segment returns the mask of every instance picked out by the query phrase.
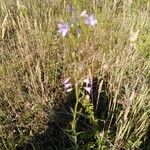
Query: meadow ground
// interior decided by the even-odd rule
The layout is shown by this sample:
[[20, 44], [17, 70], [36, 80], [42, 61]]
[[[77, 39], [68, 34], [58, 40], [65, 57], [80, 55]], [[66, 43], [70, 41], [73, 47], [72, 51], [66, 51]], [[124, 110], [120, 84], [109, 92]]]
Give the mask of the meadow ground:
[[150, 150], [150, 119], [149, 121], [150, 114], [150, 0], [43, 0], [1, 0], [0, 3], [0, 150], [20, 150], [24, 149], [29, 150], [94, 150]]

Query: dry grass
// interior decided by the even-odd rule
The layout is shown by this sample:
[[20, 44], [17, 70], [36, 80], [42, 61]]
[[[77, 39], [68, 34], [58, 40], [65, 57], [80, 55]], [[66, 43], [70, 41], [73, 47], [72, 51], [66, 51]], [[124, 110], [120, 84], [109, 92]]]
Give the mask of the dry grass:
[[115, 116], [116, 120], [115, 124], [117, 128], [115, 135], [112, 139], [108, 138], [108, 131], [104, 132], [103, 138], [106, 139], [104, 143], [105, 147], [101, 149], [132, 149], [139, 148], [141, 144], [149, 124], [150, 97], [149, 93], [150, 77], [150, 51], [150, 9], [148, 0], [127, 0], [123, 1], [119, 0], [111, 1], [87, 1], [83, 0], [80, 2], [72, 2], [77, 7], [79, 12], [85, 9], [95, 13], [98, 21], [97, 26], [93, 29], [88, 29], [83, 25], [80, 39], [71, 34], [64, 38], [57, 34], [57, 25], [62, 19], [67, 20], [69, 15], [65, 12], [65, 8], [68, 2], [64, 0], [54, 1], [19, 0], [13, 1], [1, 0], [0, 5], [0, 97], [0, 149], [15, 149], [16, 146], [21, 145], [31, 139], [36, 134], [42, 133], [46, 130], [48, 122], [54, 122], [54, 107], [65, 102], [66, 95], [62, 85], [62, 81], [69, 76], [75, 81], [86, 77], [90, 68], [92, 75], [100, 79], [106, 80], [108, 85], [110, 94], [109, 99], [110, 102], [109, 107], [110, 120]]

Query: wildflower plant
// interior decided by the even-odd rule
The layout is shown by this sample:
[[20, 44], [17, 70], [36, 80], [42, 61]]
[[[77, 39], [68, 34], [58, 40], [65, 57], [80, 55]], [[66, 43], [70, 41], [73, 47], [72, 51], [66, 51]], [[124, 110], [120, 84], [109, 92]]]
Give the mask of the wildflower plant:
[[96, 17], [92, 14], [87, 13], [87, 10], [82, 11], [80, 15], [77, 14], [77, 11], [75, 7], [71, 6], [67, 6], [67, 12], [71, 14], [69, 21], [69, 22], [64, 23], [63, 21], [63, 23], [59, 23], [58, 26], [58, 33], [60, 33], [63, 37], [67, 36], [68, 33], [69, 35], [69, 28], [72, 33], [75, 29], [75, 33], [77, 37], [80, 37], [81, 33], [81, 29], [82, 23], [80, 22], [82, 22], [86, 25], [90, 27], [95, 27], [95, 26], [97, 23]]
[[[76, 81], [75, 85], [73, 86], [75, 89], [75, 93], [76, 99], [75, 106], [72, 108], [71, 109], [73, 117], [71, 124], [70, 134], [72, 138], [72, 140], [75, 146], [74, 148], [77, 149], [79, 148], [78, 141], [79, 137], [81, 139], [83, 138], [84, 140], [85, 135], [90, 131], [84, 132], [79, 132], [77, 131], [79, 118], [82, 116], [85, 116], [87, 120], [89, 120], [90, 125], [92, 126], [95, 137], [96, 137], [99, 129], [98, 126], [98, 120], [99, 119], [95, 118], [94, 111], [94, 106], [92, 101], [93, 87], [93, 79], [91, 75], [90, 75], [84, 79], [80, 80], [81, 81]], [[70, 78], [67, 78], [64, 82], [64, 86], [67, 93], [71, 91], [72, 89], [72, 85], [70, 82]]]
[[[0, 7], [1, 36], [0, 41], [0, 127], [0, 150], [7, 149], [55, 149], [108, 150], [117, 150], [150, 149], [149, 132], [146, 131], [150, 125], [149, 117], [150, 111], [150, 67], [149, 59], [150, 53], [149, 49], [150, 45], [150, 14], [149, 16], [150, 5], [149, 0], [139, 0], [135, 1], [131, 0], [121, 1], [80, 0], [76, 1], [48, 0], [43, 1], [21, 0], [14, 1], [10, 0], [2, 0]], [[85, 74], [85, 70], [92, 67], [92, 75]], [[67, 78], [62, 81], [62, 77], [65, 73], [70, 74], [70, 78]], [[69, 4], [66, 11], [65, 7]], [[61, 17], [59, 21], [57, 17]], [[97, 19], [100, 18], [101, 22]], [[62, 91], [62, 85], [64, 90]]]

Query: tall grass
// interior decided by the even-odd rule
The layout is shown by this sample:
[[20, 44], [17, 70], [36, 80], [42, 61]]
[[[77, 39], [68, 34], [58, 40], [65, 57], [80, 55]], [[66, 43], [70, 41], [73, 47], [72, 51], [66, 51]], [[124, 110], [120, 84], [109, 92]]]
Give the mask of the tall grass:
[[[75, 99], [75, 105], [68, 107], [72, 107], [70, 113], [73, 117], [65, 128], [61, 127], [64, 134], [70, 139], [72, 144], [68, 149], [110, 149], [114, 150], [118, 149], [149, 149], [150, 147], [144, 144], [147, 130], [150, 123], [149, 119], [150, 107], [150, 48], [150, 5], [149, 0], [103, 0], [99, 1], [93, 0], [70, 1], [60, 0], [55, 1], [51, 0], [1, 0], [0, 3], [0, 98], [0, 149], [12, 150], [32, 140], [35, 135], [43, 133], [48, 127], [48, 122], [57, 122], [56, 113], [55, 109], [65, 103], [68, 96], [63, 87], [63, 80], [70, 76], [76, 94], [71, 96], [68, 100]], [[73, 5], [77, 10], [78, 15], [85, 9], [96, 15], [98, 23], [94, 28], [89, 28], [81, 23], [81, 36], [78, 38], [72, 30], [64, 39], [57, 31], [57, 24], [62, 21], [67, 22], [70, 16], [66, 9], [67, 5]], [[96, 84], [94, 81], [93, 98], [94, 103], [86, 99], [80, 88], [80, 82], [89, 75], [89, 69], [92, 77], [97, 79]], [[89, 131], [81, 130], [79, 120], [84, 121], [81, 115], [89, 121], [84, 123], [92, 127]], [[57, 145], [49, 147], [45, 147], [45, 149], [67, 149], [66, 144], [59, 144], [62, 146]], [[65, 121], [65, 116], [61, 121]], [[33, 144], [36, 150], [36, 145]]]

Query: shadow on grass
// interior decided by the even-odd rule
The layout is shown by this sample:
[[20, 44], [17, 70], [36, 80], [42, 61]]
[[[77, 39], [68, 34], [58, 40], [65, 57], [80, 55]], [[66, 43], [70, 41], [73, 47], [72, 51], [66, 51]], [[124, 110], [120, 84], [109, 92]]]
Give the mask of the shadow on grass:
[[[69, 136], [69, 134], [71, 127], [71, 123], [73, 116], [72, 118], [71, 108], [74, 108], [76, 102], [75, 95], [75, 91], [73, 90], [72, 92], [67, 95], [66, 102], [62, 104], [58, 105], [60, 106], [55, 109], [55, 115], [54, 122], [49, 122], [47, 130], [43, 132], [45, 133], [34, 135], [33, 139], [27, 143], [25, 143], [21, 146], [17, 146], [16, 150], [23, 150], [21, 149], [28, 150], [72, 150], [74, 146], [71, 136]], [[102, 80], [103, 79], [99, 80], [96, 78], [94, 78], [93, 83], [93, 97], [91, 103], [93, 103], [94, 109], [94, 113], [95, 117], [99, 120], [98, 125], [99, 123], [99, 126], [97, 130], [101, 131], [104, 130], [108, 130], [108, 127], [115, 134], [116, 130], [115, 121], [115, 116], [112, 120], [110, 126], [110, 121], [111, 119], [108, 114], [109, 106], [109, 93], [108, 86], [107, 82], [103, 82], [101, 90], [101, 92], [99, 95], [98, 92], [99, 86]], [[85, 149], [83, 145], [85, 145], [92, 141], [95, 142], [95, 130], [93, 126], [90, 122], [86, 115], [82, 115], [78, 118], [77, 125], [77, 131], [87, 133], [85, 134], [84, 134], [84, 138], [79, 136], [78, 139], [78, 144], [80, 149]], [[83, 114], [84, 114], [84, 108], [82, 108], [82, 109]], [[81, 103], [78, 107], [82, 107]]]
[[143, 142], [140, 147], [141, 149], [139, 150], [150, 150], [150, 124], [147, 129], [147, 133], [146, 134], [143, 138]]

